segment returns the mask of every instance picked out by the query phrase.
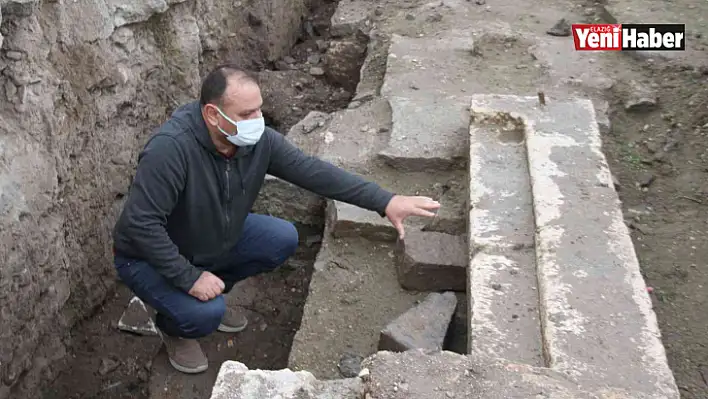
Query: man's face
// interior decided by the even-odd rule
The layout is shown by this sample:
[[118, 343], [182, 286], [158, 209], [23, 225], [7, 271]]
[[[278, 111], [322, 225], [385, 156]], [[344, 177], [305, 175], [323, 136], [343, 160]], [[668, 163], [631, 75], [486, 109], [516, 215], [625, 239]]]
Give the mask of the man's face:
[[209, 105], [207, 112], [208, 118], [212, 124], [217, 126], [230, 135], [237, 134], [237, 129], [234, 123], [245, 120], [258, 118], [262, 116], [261, 109], [263, 102], [260, 90], [257, 84], [249, 81], [239, 81], [237, 77], [236, 79], [230, 79], [223, 98], [223, 103], [220, 109], [224, 115], [218, 112], [216, 105]]

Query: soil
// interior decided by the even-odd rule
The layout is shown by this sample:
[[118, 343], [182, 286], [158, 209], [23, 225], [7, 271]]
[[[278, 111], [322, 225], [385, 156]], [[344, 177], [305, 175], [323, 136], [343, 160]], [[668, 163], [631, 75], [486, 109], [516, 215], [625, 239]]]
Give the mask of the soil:
[[[117, 323], [133, 294], [122, 284], [118, 284], [116, 290], [94, 316], [76, 326], [72, 332], [70, 354], [56, 368], [65, 370], [42, 390], [42, 399], [146, 399], [156, 397], [156, 380], [165, 378], [150, 378], [157, 374], [163, 377], [167, 373], [172, 373], [159, 338], [151, 336], [140, 336], [118, 330]], [[184, 381], [193, 384], [190, 397], [208, 397], [221, 362], [227, 359], [234, 359], [246, 364], [249, 368], [278, 369], [286, 367], [294, 333], [298, 330], [315, 258], [320, 246], [316, 239], [321, 233], [321, 226], [298, 226], [301, 242], [296, 255], [275, 272], [254, 277], [238, 285], [247, 288], [248, 301], [237, 301], [252, 312], [249, 318], [250, 327], [238, 334], [218, 333], [199, 341], [211, 360], [209, 372]], [[179, 392], [164, 397], [181, 398]]]
[[684, 399], [708, 398], [708, 315], [705, 311], [708, 295], [708, 203], [708, 77], [699, 71], [684, 70], [672, 66], [651, 68], [643, 64], [643, 69], [657, 84], [657, 92], [661, 93], [657, 109], [650, 113], [634, 114], [625, 112], [623, 102], [626, 98], [621, 85], [616, 86], [610, 94], [613, 101], [611, 120], [613, 130], [604, 137], [605, 154], [619, 183], [625, 217], [629, 224], [637, 253], [648, 286], [652, 288], [652, 297], [670, 364]]
[[[246, 303], [240, 298], [235, 300], [252, 312], [249, 321], [251, 326], [241, 333], [230, 336], [215, 334], [202, 340], [201, 344], [210, 359], [210, 369], [198, 377], [181, 379], [180, 384], [192, 384], [191, 389], [178, 388], [168, 391], [165, 386], [172, 379], [166, 374], [177, 373], [169, 366], [160, 338], [135, 335], [118, 330], [117, 323], [133, 295], [120, 281], [113, 292], [108, 294], [104, 303], [89, 318], [73, 327], [67, 348], [69, 355], [53, 366], [47, 372], [46, 384], [41, 389], [43, 399], [144, 399], [160, 397], [181, 398], [190, 390], [189, 397], [209, 397], [220, 364], [225, 360], [236, 359], [251, 368], [277, 369], [286, 368], [293, 337], [299, 326], [316, 255], [320, 248], [317, 240], [323, 226], [298, 226], [301, 242], [297, 254], [276, 272], [251, 278], [245, 282]], [[263, 111], [268, 125], [286, 134], [288, 130], [311, 111], [333, 112], [346, 106], [354, 94], [327, 82], [325, 77], [311, 74], [309, 69], [322, 63], [329, 39], [328, 30], [330, 18], [336, 8], [336, 2], [323, 2], [305, 23], [302, 37], [294, 47], [286, 62], [281, 60], [270, 65], [272, 69], [257, 71], [265, 103]]]
[[[617, 181], [624, 211], [647, 284], [650, 288], [670, 364], [684, 399], [708, 398], [708, 313], [704, 310], [708, 301], [708, 176], [708, 78], [706, 70], [684, 68], [663, 62], [649, 63], [627, 58], [616, 65], [642, 75], [655, 84], [654, 90], [661, 95], [654, 111], [634, 114], [624, 111], [628, 88], [621, 78], [606, 94], [610, 105], [611, 131], [604, 136], [604, 150]], [[44, 392], [43, 398], [148, 398], [149, 367], [159, 348], [158, 338], [138, 337], [118, 331], [115, 325], [130, 297], [125, 287], [120, 286], [92, 318], [74, 328], [71, 355], [65, 362], [65, 370]], [[297, 259], [307, 261], [308, 266], [284, 275], [274, 274], [256, 278], [267, 300], [262, 304], [267, 325], [265, 332], [250, 329], [234, 337], [233, 357], [250, 367], [271, 368], [285, 367], [290, 342], [300, 320], [316, 248], [304, 246]], [[321, 78], [311, 76], [307, 57], [321, 49], [317, 40], [327, 40], [325, 32], [323, 38], [307, 37], [292, 51], [293, 62], [280, 62], [272, 68], [308, 82], [302, 92], [269, 97], [273, 104], [267, 114], [282, 132], [313, 110], [330, 112], [345, 105], [351, 94], [323, 83]], [[316, 32], [337, 3], [331, 3], [310, 23]], [[100, 372], [102, 363], [110, 366], [114, 360], [119, 366], [103, 376]], [[694, 11], [708, 16], [708, 9], [702, 7]]]

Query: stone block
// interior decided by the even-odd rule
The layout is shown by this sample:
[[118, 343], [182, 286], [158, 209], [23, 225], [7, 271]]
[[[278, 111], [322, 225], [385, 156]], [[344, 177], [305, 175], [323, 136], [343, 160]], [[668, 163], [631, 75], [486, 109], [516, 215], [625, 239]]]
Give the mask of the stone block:
[[406, 312], [393, 321], [381, 331], [379, 343], [379, 350], [402, 352], [408, 350], [417, 348], [435, 351], [442, 350], [450, 323], [457, 304], [457, 299], [453, 291], [443, 293], [431, 293], [419, 304]]
[[566, 376], [548, 369], [534, 367], [488, 356], [482, 353], [473, 353], [467, 356], [447, 351], [432, 353], [418, 348], [401, 353], [380, 352], [365, 360], [363, 366], [370, 371], [369, 394], [371, 399], [403, 398], [408, 399], [444, 399], [453, 398], [518, 399], [543, 398], [566, 399], [630, 399], [639, 399], [639, 396], [617, 395], [610, 389], [598, 395], [582, 391]]
[[137, 297], [133, 297], [118, 322], [118, 328], [124, 331], [142, 335], [147, 335], [151, 336], [158, 335], [153, 319], [155, 312], [153, 309], [149, 308]]
[[371, 14], [373, 10], [367, 2], [351, 0], [343, 0], [338, 2], [337, 7], [331, 18], [330, 34], [335, 37], [349, 36], [367, 32], [370, 26]]
[[474, 107], [496, 110], [524, 120], [536, 227], [536, 258], [545, 353], [551, 368], [569, 375], [585, 388], [594, 390], [609, 386], [632, 392], [632, 397], [651, 396], [678, 399], [679, 393], [667, 361], [657, 322], [627, 227], [624, 223], [619, 199], [615, 190], [607, 162], [601, 148], [601, 138], [592, 102], [585, 99], [562, 102], [549, 102], [541, 107], [536, 97], [490, 96], [474, 96]]
[[366, 103], [356, 108], [341, 110], [331, 115], [331, 121], [322, 135], [321, 158], [324, 160], [353, 172], [366, 173], [376, 150], [380, 147], [390, 129], [391, 110], [387, 100], [377, 99]]
[[324, 225], [324, 212], [326, 203], [324, 198], [288, 182], [270, 175], [266, 175], [266, 178], [252, 209], [256, 213], [270, 215], [293, 222], [311, 225]]
[[469, 120], [468, 98], [455, 96], [439, 97], [430, 96], [418, 99], [388, 96], [392, 111], [392, 129], [387, 147], [377, 154], [383, 161], [401, 172], [416, 171], [447, 170], [460, 169], [464, 167], [467, 156]]
[[374, 240], [383, 241], [396, 241], [398, 237], [397, 231], [387, 219], [374, 212], [363, 209], [353, 205], [338, 201], [329, 201], [327, 208], [327, 222], [330, 224], [332, 233], [337, 238], [359, 236]]
[[306, 371], [292, 371], [288, 369], [274, 370], [250, 370], [242, 363], [235, 361], [226, 361], [221, 366], [209, 399], [235, 399], [287, 398], [314, 399], [330, 399], [334, 398], [351, 399], [363, 398], [365, 388], [362, 379], [358, 378], [323, 381], [319, 381], [310, 373]]
[[435, 232], [408, 231], [398, 247], [398, 280], [402, 287], [412, 290], [425, 291], [466, 291], [467, 258], [467, 243], [464, 237]]
[[[393, 34], [391, 38], [384, 79], [380, 94], [387, 98], [396, 97], [425, 99], [435, 97], [444, 97], [454, 94], [462, 95], [466, 92], [471, 93], [482, 89], [469, 74], [475, 69], [474, 36], [470, 28], [461, 30], [449, 29], [426, 37], [410, 37]], [[467, 108], [469, 100], [462, 100], [462, 106]], [[411, 114], [404, 116], [413, 117], [418, 115]], [[464, 122], [465, 130], [468, 124]]]

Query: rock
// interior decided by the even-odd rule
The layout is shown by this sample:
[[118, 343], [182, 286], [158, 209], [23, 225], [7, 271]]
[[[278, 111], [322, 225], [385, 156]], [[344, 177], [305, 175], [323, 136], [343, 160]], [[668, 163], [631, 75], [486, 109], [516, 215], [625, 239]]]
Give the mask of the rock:
[[338, 367], [342, 376], [346, 378], [350, 378], [357, 377], [361, 371], [361, 362], [363, 361], [363, 357], [353, 354], [349, 353], [345, 353], [340, 360], [338, 364]]
[[406, 20], [413, 21], [411, 20], [415, 20], [415, 16], [412, 14], [406, 14]]
[[375, 240], [388, 241], [396, 241], [398, 234], [395, 228], [386, 219], [375, 212], [370, 211], [345, 203], [337, 201], [330, 201], [327, 210], [327, 217], [332, 227], [332, 234], [336, 237], [343, 237], [360, 236]]
[[270, 215], [290, 221], [308, 224], [318, 224], [323, 222], [321, 215], [325, 206], [325, 200], [307, 190], [301, 188], [283, 180], [270, 175], [267, 175], [256, 202], [253, 208], [255, 212]]
[[129, 303], [129, 304], [118, 322], [118, 328], [123, 331], [130, 332], [142, 335], [157, 335], [158, 333], [153, 320], [154, 311], [152, 309], [149, 311], [143, 302], [136, 296], [134, 296]]
[[464, 237], [434, 232], [409, 231], [406, 235], [404, 240], [399, 243], [398, 250], [398, 279], [401, 286], [409, 290], [426, 291], [465, 291], [467, 279], [468, 248]]
[[24, 53], [17, 51], [11, 51], [13, 50], [5, 52], [5, 56], [10, 59], [18, 61], [23, 59], [24, 57]]
[[321, 55], [316, 53], [308, 56], [307, 61], [307, 63], [312, 64], [318, 64], [321, 60]]
[[323, 76], [325, 73], [322, 67], [312, 67], [311, 69], [310, 67], [309, 73], [314, 76]]
[[285, 56], [284, 58], [283, 56], [283, 61], [284, 61], [289, 64], [292, 64], [296, 62], [296, 61], [293, 57], [289, 56]]
[[475, 3], [478, 5], [484, 5], [486, 4], [486, 0], [475, 0]]
[[101, 365], [99, 369], [99, 374], [103, 376], [115, 370], [121, 364], [116, 361], [112, 359], [106, 358], [102, 358], [101, 361]]
[[457, 303], [456, 295], [451, 292], [441, 293], [431, 293], [419, 304], [406, 312], [393, 321], [381, 331], [378, 348], [382, 350], [393, 351], [404, 351], [416, 348], [434, 351], [441, 350]]
[[429, 22], [433, 23], [442, 21], [443, 17], [441, 14], [436, 12], [437, 13], [435, 13], [431, 15], [426, 18], [426, 21]]
[[349, 37], [349, 38], [331, 41], [324, 58], [324, 64], [327, 71], [327, 78], [330, 83], [341, 87], [350, 92], [354, 92], [359, 81], [360, 73], [365, 57], [367, 48], [365, 39], [357, 37]]
[[639, 177], [637, 183], [641, 188], [647, 188], [655, 181], [656, 177], [655, 175], [649, 172], [643, 172]]
[[234, 398], [245, 399], [278, 398], [323, 399], [359, 399], [365, 395], [365, 387], [363, 381], [359, 378], [319, 381], [310, 373], [306, 371], [292, 371], [288, 369], [278, 370], [250, 370], [240, 362], [232, 361], [226, 361], [221, 366], [210, 399], [230, 399]]
[[625, 105], [625, 111], [633, 113], [647, 113], [655, 109], [657, 105], [657, 93], [651, 88], [649, 86], [643, 85], [636, 81], [632, 81], [630, 84], [630, 89]]
[[564, 19], [560, 19], [553, 27], [549, 29], [546, 33], [552, 36], [566, 37], [571, 35], [571, 25]]

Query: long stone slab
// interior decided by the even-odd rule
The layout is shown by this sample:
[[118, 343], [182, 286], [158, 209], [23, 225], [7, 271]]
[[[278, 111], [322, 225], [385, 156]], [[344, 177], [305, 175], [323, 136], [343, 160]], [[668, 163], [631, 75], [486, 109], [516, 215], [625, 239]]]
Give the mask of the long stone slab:
[[315, 263], [300, 327], [294, 338], [288, 364], [292, 370], [307, 370], [320, 379], [334, 379], [342, 377], [337, 365], [346, 353], [364, 358], [376, 352], [381, 331], [392, 320], [409, 309], [418, 301], [424, 298], [425, 294], [404, 290], [398, 283], [395, 264], [394, 243], [390, 242], [370, 241], [364, 238], [355, 236], [338, 239], [332, 235], [330, 223], [325, 226], [321, 248]]
[[491, 357], [484, 353], [475, 353], [465, 356], [446, 351], [433, 353], [422, 350], [411, 350], [403, 353], [387, 352], [380, 352], [364, 361], [363, 365], [370, 371], [369, 389], [367, 398], [376, 399], [404, 398], [409, 399], [462, 399], [473, 398], [496, 399], [519, 399], [542, 398], [565, 399], [640, 399], [636, 397], [614, 395], [608, 391], [606, 395], [593, 395], [588, 392], [584, 392], [561, 374], [548, 369], [532, 367], [527, 365]]
[[615, 190], [607, 162], [601, 150], [601, 139], [591, 100], [582, 99], [559, 102], [546, 98], [546, 106], [541, 106], [536, 97], [478, 95], [473, 97], [472, 108], [479, 113], [505, 113], [524, 121], [537, 230], [536, 235], [537, 264], [539, 279], [544, 345], [549, 366], [570, 376], [587, 389], [600, 389], [607, 386], [624, 389], [636, 397], [645, 394], [652, 397], [679, 398], [677, 387], [668, 365], [658, 326], [628, 231], [623, 219], [619, 199]]
[[479, 112], [473, 105], [471, 110], [469, 171], [470, 199], [468, 234], [470, 246], [468, 289], [469, 300], [468, 339], [468, 350], [483, 352], [536, 366], [544, 366], [539, 312], [534, 240], [535, 227], [523, 121], [504, 115]]

